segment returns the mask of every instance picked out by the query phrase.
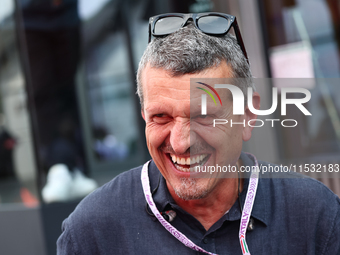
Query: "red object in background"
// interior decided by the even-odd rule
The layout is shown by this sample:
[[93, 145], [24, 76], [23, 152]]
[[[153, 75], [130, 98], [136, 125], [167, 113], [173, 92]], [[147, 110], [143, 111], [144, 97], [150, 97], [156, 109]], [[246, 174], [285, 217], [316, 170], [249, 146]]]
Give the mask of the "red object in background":
[[53, 3], [54, 6], [57, 7], [61, 5], [62, 4], [62, 0], [54, 0]]
[[3, 147], [7, 150], [13, 150], [16, 144], [16, 141], [14, 139], [10, 138], [9, 138], [5, 140], [3, 144]]
[[38, 200], [28, 189], [23, 187], [23, 188], [20, 189], [20, 196], [22, 200], [22, 201], [26, 207], [30, 208], [34, 208], [38, 206], [39, 205], [39, 201]]

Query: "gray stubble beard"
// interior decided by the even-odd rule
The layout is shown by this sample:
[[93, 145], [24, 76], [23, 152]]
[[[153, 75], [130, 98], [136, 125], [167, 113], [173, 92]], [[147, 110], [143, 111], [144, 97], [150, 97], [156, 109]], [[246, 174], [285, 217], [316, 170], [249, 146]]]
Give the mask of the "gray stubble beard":
[[205, 197], [209, 191], [205, 188], [200, 186], [195, 178], [182, 178], [180, 179], [181, 183], [179, 188], [175, 187], [173, 187], [174, 190], [177, 196], [186, 201], [191, 200], [201, 199]]

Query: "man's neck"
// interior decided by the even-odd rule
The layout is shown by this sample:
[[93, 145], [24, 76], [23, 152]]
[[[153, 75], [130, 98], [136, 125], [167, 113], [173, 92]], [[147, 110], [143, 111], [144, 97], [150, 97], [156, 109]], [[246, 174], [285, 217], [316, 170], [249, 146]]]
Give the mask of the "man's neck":
[[203, 226], [207, 230], [225, 214], [233, 205], [236, 201], [238, 197], [238, 192], [242, 190], [243, 183], [241, 181], [239, 186], [239, 180], [236, 175], [236, 178], [227, 178], [222, 181], [214, 190], [205, 197], [201, 199], [193, 200], [185, 200], [180, 198], [175, 192], [171, 186], [167, 183], [168, 188], [171, 195], [174, 199], [177, 204], [184, 210], [196, 218]]

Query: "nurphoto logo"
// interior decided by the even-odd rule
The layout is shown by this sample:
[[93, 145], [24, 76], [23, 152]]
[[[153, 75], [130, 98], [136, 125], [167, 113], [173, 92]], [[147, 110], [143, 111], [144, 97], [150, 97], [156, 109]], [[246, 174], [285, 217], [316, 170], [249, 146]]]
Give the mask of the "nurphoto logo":
[[[204, 91], [205, 93], [201, 95], [201, 115], [207, 115], [207, 93], [217, 106], [217, 103], [212, 93], [208, 90], [206, 88], [210, 89], [217, 97], [223, 107], [222, 101], [216, 89], [227, 89], [231, 92], [233, 107], [233, 115], [243, 115], [245, 112], [244, 94], [240, 88], [234, 85], [228, 84], [215, 84], [214, 87], [211, 86], [202, 82], [197, 82], [197, 83], [206, 87], [207, 88], [195, 87]], [[306, 116], [311, 116], [312, 114], [307, 110], [303, 104], [308, 102], [311, 98], [311, 94], [310, 91], [304, 88], [298, 88], [288, 87], [286, 88], [281, 88], [281, 116], [286, 116], [287, 112], [286, 110], [288, 104], [294, 105]], [[275, 112], [278, 106], [278, 89], [275, 87], [272, 88], [272, 104], [270, 108], [266, 110], [255, 109], [253, 105], [253, 88], [249, 87], [247, 89], [247, 105], [249, 110], [254, 114], [262, 116], [270, 115]], [[273, 128], [276, 121], [280, 122], [283, 127], [295, 127], [299, 123], [294, 119], [284, 119], [280, 121], [279, 119], [265, 119], [265, 121], [270, 122]], [[243, 124], [241, 125], [246, 126], [245, 120], [242, 122], [233, 122], [226, 119], [213, 119], [213, 126], [220, 125], [224, 125], [230, 122], [230, 125]], [[264, 125], [264, 121], [260, 119], [250, 119], [247, 124], [252, 127], [261, 127]], [[305, 96], [302, 98], [287, 98], [287, 93], [300, 93]], [[257, 125], [253, 124], [257, 122], [259, 123]]]

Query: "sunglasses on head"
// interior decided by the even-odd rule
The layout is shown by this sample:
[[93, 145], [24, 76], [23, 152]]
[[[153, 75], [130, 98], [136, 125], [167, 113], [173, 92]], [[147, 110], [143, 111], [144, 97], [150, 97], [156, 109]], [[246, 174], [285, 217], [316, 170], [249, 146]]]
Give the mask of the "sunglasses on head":
[[248, 57], [246, 51], [241, 35], [237, 22], [236, 17], [228, 14], [219, 13], [215, 12], [211, 12], [207, 13], [188, 13], [190, 14], [174, 13], [162, 14], [154, 16], [149, 19], [149, 44], [153, 35], [155, 37], [168, 35], [177, 31], [186, 25], [189, 19], [192, 20], [195, 27], [203, 32], [203, 33], [214, 36], [221, 36], [227, 34], [230, 30], [231, 27], [233, 27], [239, 45], [248, 63], [249, 63]]

